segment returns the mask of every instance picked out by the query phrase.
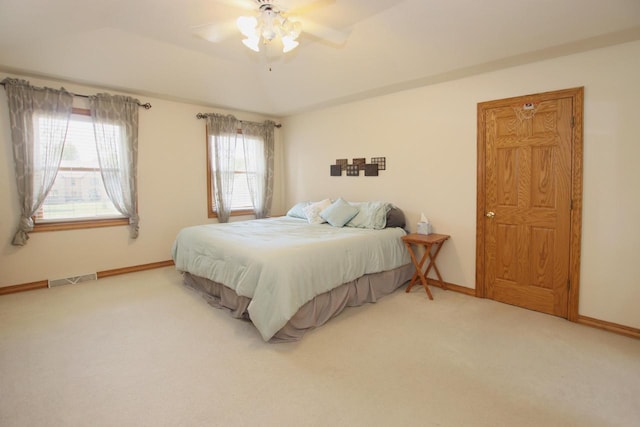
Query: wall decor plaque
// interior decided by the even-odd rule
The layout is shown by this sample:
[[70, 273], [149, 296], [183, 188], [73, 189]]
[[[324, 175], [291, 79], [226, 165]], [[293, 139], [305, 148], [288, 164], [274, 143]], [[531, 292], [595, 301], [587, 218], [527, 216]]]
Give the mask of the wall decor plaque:
[[372, 157], [370, 163], [379, 165], [378, 166], [378, 170], [385, 170], [386, 168], [386, 157]]
[[345, 171], [347, 176], [360, 176], [359, 171], [364, 170], [364, 176], [379, 176], [379, 170], [386, 170], [386, 157], [372, 157], [369, 163], [366, 162], [366, 158], [352, 158], [352, 164], [348, 164], [348, 159], [336, 159], [334, 164], [330, 166], [330, 176], [342, 176], [342, 172]]
[[377, 176], [379, 175], [378, 170], [378, 164], [367, 164], [365, 165], [364, 174], [366, 176]]
[[359, 169], [363, 170], [366, 163], [366, 158], [354, 158], [352, 163], [354, 164], [352, 165], [356, 165], [360, 168]]
[[346, 176], [359, 176], [359, 169], [360, 171], [359, 165], [356, 164], [346, 165]]

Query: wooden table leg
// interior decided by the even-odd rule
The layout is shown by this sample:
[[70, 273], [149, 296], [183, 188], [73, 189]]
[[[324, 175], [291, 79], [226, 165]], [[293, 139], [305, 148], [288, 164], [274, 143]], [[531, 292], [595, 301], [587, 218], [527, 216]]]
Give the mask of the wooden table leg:
[[[425, 252], [419, 263], [416, 258], [412, 247], [410, 243], [405, 242], [406, 245], [413, 263], [416, 270], [405, 292], [409, 292], [415, 283], [418, 276], [430, 300], [433, 300], [433, 297], [428, 287], [427, 281], [425, 275], [426, 274], [421, 271], [427, 258], [431, 259], [430, 250], [432, 245], [425, 245]], [[432, 263], [430, 261], [430, 266]]]
[[433, 267], [435, 271], [442, 288], [442, 289], [446, 290], [447, 289], [446, 285], [443, 280], [438, 269], [435, 261], [443, 245], [444, 241], [439, 244], [436, 244], [436, 249], [433, 255], [429, 254], [429, 263], [426, 270], [424, 274], [425, 278], [427, 276], [431, 268]]
[[[418, 279], [418, 271], [422, 271], [422, 268], [426, 260], [426, 255], [427, 257], [426, 251], [425, 253], [418, 264], [417, 260], [414, 254], [412, 248], [411, 250], [410, 248], [409, 253], [412, 259], [412, 262], [415, 268], [414, 274], [413, 275], [408, 287], [407, 286], [406, 292], [409, 292], [415, 283], [416, 279]], [[407, 244], [408, 248], [411, 245]]]

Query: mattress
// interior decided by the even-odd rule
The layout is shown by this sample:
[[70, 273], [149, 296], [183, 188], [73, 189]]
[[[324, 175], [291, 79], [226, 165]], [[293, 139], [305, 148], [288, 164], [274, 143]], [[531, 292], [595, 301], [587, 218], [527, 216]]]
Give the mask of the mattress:
[[401, 238], [406, 232], [400, 228], [386, 228], [381, 230], [339, 227], [333, 227], [327, 224], [311, 224], [299, 218], [279, 217], [265, 219], [188, 227], [179, 232], [172, 249], [172, 257], [178, 270], [224, 286], [237, 295], [248, 299], [246, 310], [248, 316], [259, 331], [264, 340], [268, 341], [287, 324], [302, 307], [317, 296], [365, 276], [397, 269], [410, 264], [410, 258]]

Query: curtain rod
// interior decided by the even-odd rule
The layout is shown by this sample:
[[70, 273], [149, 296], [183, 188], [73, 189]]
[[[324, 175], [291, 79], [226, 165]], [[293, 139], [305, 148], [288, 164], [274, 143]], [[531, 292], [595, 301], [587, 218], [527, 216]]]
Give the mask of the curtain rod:
[[[205, 119], [210, 115], [207, 113], [197, 113], [196, 116], [197, 119]], [[276, 129], [277, 128], [281, 128], [282, 126], [282, 124], [275, 124]], [[251, 122], [240, 120], [239, 121], [239, 122], [244, 123], [251, 123]]]
[[[137, 104], [147, 110], [152, 108], [152, 105], [148, 102], [144, 104], [137, 102]], [[68, 92], [70, 93], [74, 96], [85, 98], [89, 98], [89, 95], [77, 94], [72, 92]], [[1, 85], [6, 88], [6, 84], [4, 82], [0, 82], [0, 86]]]

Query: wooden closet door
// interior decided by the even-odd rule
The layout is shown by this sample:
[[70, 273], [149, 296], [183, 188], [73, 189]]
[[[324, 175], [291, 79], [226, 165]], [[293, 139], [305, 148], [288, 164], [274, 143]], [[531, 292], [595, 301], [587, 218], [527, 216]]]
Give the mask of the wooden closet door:
[[567, 318], [568, 303], [571, 219], [572, 146], [573, 108], [571, 97], [529, 102], [520, 102], [484, 109], [485, 138], [484, 197], [484, 276], [485, 296], [495, 300]]

